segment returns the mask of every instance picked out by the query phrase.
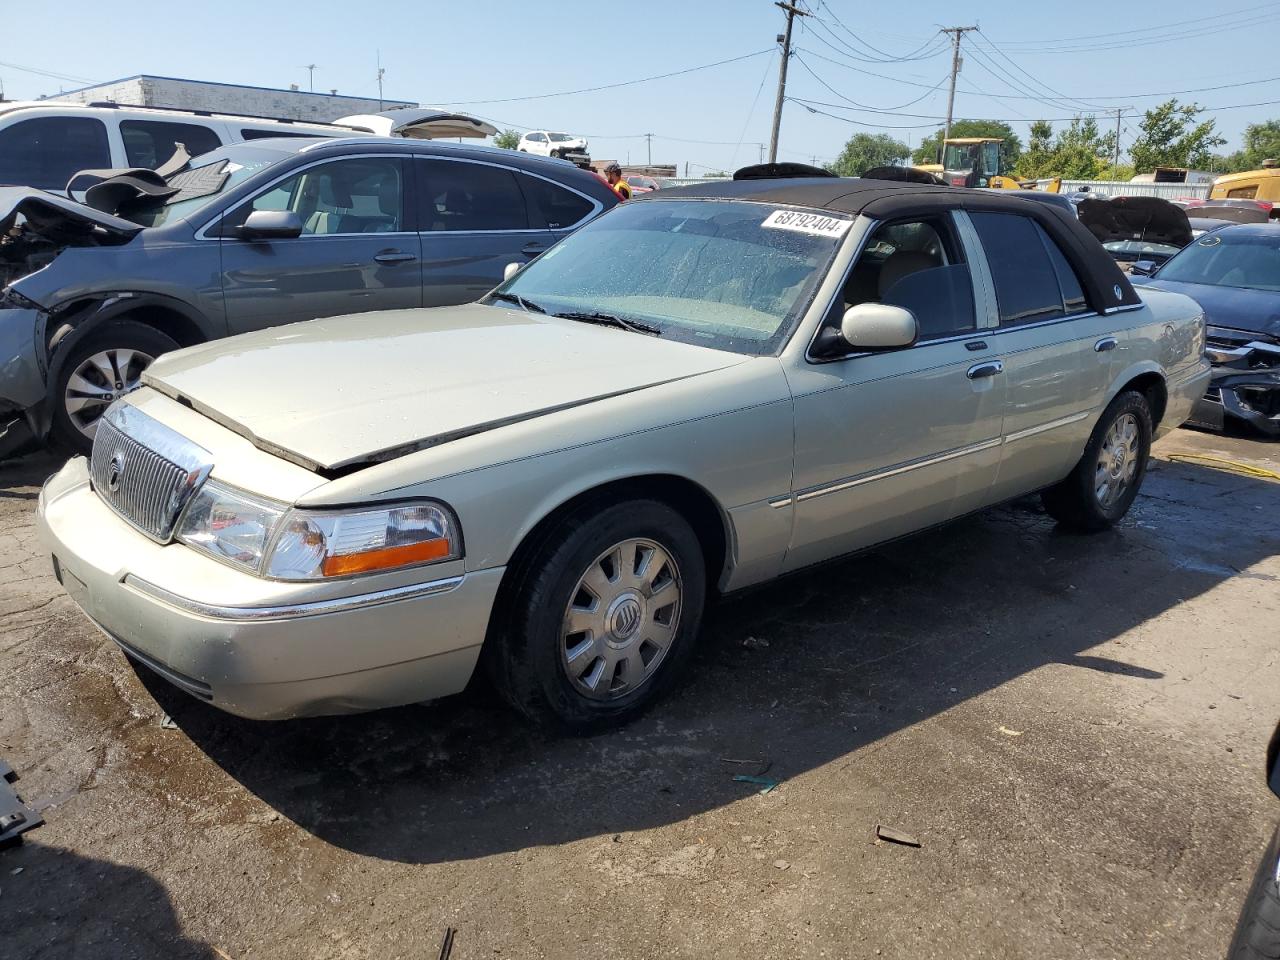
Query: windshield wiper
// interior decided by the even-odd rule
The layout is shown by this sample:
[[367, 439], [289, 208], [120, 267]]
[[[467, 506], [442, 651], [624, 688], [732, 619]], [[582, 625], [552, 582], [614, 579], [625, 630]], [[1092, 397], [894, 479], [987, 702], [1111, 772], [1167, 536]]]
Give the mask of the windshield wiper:
[[501, 300], [518, 304], [523, 309], [527, 312], [543, 314], [547, 313], [546, 309], [539, 305], [522, 297], [517, 294], [502, 291], [500, 292], [494, 292], [490, 295], [492, 299]]
[[661, 336], [662, 331], [658, 327], [640, 322], [601, 312], [580, 312], [570, 311], [552, 314], [557, 317], [605, 326], [610, 326], [648, 335]]

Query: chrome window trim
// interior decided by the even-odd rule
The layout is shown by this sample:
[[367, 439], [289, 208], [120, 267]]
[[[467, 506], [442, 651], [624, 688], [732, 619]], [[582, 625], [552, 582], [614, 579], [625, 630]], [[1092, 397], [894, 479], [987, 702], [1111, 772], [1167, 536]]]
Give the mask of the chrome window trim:
[[975, 307], [975, 319], [985, 314], [985, 323], [979, 323], [978, 331], [993, 331], [999, 327], [999, 310], [993, 275], [978, 233], [967, 212], [963, 210], [952, 210], [952, 215], [968, 260], [972, 266], [976, 267], [978, 276], [974, 278], [980, 282], [982, 287], [982, 298], [978, 294], [978, 283], [974, 283]]
[[[261, 187], [251, 197], [230, 206], [238, 207], [240, 203], [252, 201], [282, 181], [321, 164], [346, 160], [378, 158], [394, 158], [401, 159], [412, 158], [413, 154], [404, 153], [378, 152], [319, 158], [292, 168], [276, 177]], [[195, 233], [195, 239], [202, 240], [220, 241], [225, 238], [208, 236], [207, 231], [222, 220], [229, 209], [224, 209], [200, 226]], [[295, 239], [308, 239], [314, 237], [338, 237], [417, 236], [415, 231], [398, 231], [393, 233], [371, 234], [336, 234], [304, 235]], [[330, 140], [312, 146], [330, 146], [334, 141]]]
[[441, 234], [464, 235], [504, 234], [529, 232], [535, 233], [571, 231], [597, 216], [603, 208], [603, 203], [562, 182], [525, 169], [494, 161], [469, 158], [418, 154], [412, 159], [424, 161], [438, 160], [457, 163], [468, 163], [501, 169], [513, 173], [531, 176], [565, 190], [578, 196], [592, 204], [592, 212], [567, 227], [552, 227], [499, 230], [440, 231], [423, 230], [419, 231], [423, 236]]
[[465, 574], [424, 583], [406, 585], [357, 595], [313, 601], [301, 601], [290, 604], [243, 606], [211, 604], [178, 595], [132, 574], [126, 574], [122, 582], [125, 587], [151, 599], [202, 618], [239, 623], [269, 622], [348, 612], [403, 600], [416, 599], [448, 593], [463, 583]]

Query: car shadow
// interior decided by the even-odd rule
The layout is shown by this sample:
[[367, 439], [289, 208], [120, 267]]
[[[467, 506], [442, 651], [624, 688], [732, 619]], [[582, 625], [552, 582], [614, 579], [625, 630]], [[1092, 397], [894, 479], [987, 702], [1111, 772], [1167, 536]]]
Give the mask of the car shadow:
[[590, 738], [557, 738], [532, 729], [480, 689], [444, 701], [357, 716], [260, 723], [229, 717], [152, 677], [146, 685], [196, 745], [240, 783], [305, 830], [335, 846], [368, 856], [413, 863], [448, 861], [665, 825], [738, 800], [757, 788], [731, 779], [745, 769], [721, 758], [768, 760], [769, 776], [784, 782], [1039, 668], [1064, 664], [1144, 680], [1159, 679], [1159, 670], [1085, 653], [1280, 551], [1280, 529], [1257, 523], [1280, 507], [1280, 486], [1188, 464], [1155, 463], [1139, 501], [1118, 530], [1086, 538], [1056, 528], [1033, 499], [1019, 501], [856, 557], [783, 580], [713, 608], [688, 680], [644, 718], [620, 730]]
[[144, 870], [86, 856], [28, 839], [20, 847], [4, 852], [4, 919], [0, 953], [10, 958], [92, 958], [161, 957], [171, 960], [217, 960], [221, 954], [207, 944], [184, 937], [167, 888]]
[[41, 450], [30, 454], [6, 460], [0, 461], [0, 499], [33, 500], [37, 498], [39, 489], [46, 479], [60, 468], [67, 458], [47, 450]]

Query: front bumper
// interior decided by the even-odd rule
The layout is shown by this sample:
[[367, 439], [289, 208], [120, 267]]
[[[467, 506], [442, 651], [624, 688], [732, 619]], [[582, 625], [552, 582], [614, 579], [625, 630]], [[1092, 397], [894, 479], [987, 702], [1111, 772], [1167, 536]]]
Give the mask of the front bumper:
[[1222, 430], [1227, 419], [1235, 419], [1270, 437], [1280, 437], [1280, 346], [1240, 333], [1235, 334], [1234, 342], [1223, 336], [1232, 332], [1218, 330], [1223, 342], [1211, 343], [1207, 352], [1214, 364], [1211, 381], [1207, 390], [1196, 402], [1189, 422], [1196, 426], [1213, 430]]
[[92, 622], [125, 651], [185, 691], [228, 712], [259, 720], [356, 712], [431, 699], [462, 691], [474, 670], [503, 568], [461, 572], [425, 583], [404, 583], [360, 591], [360, 581], [347, 582], [352, 593], [333, 595], [333, 584], [278, 584], [235, 571], [179, 544], [158, 545], [130, 527], [103, 503], [90, 487], [86, 460], [76, 457], [46, 483], [39, 500], [38, 529], [62, 585]]

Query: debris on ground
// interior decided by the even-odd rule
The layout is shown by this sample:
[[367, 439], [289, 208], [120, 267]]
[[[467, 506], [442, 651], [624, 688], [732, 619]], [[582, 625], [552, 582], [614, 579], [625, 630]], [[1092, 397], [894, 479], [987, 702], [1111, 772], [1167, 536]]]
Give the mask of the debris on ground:
[[773, 862], [774, 867], [780, 870], [786, 870], [790, 868], [791, 864], [785, 859], [778, 859]]
[[221, 960], [234, 960], [231, 956], [215, 945], [210, 944], [211, 949], [214, 951]]
[[0, 760], [0, 849], [20, 843], [22, 839], [22, 834], [43, 824], [44, 820], [37, 812], [24, 802], [12, 786], [19, 778], [11, 766], [4, 760]]
[[774, 779], [769, 777], [748, 775], [735, 775], [732, 779], [736, 782], [750, 783], [762, 786], [764, 788], [759, 791], [761, 795], [767, 794], [780, 785], [780, 781]]
[[447, 926], [439, 955], [439, 960], [448, 960], [451, 956], [456, 930]]
[[759, 648], [766, 648], [770, 645], [768, 639], [759, 638], [752, 636], [748, 636], [740, 643], [743, 647], [752, 649]]
[[766, 758], [754, 759], [737, 759], [725, 757], [719, 759], [723, 763], [747, 766], [754, 766], [757, 768], [754, 772], [754, 776], [762, 776], [768, 772], [772, 765], [772, 761]]
[[178, 729], [177, 725], [167, 713], [162, 716], [160, 723], [160, 727], [163, 729]]
[[903, 845], [918, 848], [922, 846], [921, 842], [913, 836], [882, 825], [877, 825], [876, 830], [876, 839]]
[[997, 728], [1000, 733], [1010, 737], [1017, 737], [1022, 735], [1024, 731], [1017, 730], [1013, 730], [1002, 725]]

